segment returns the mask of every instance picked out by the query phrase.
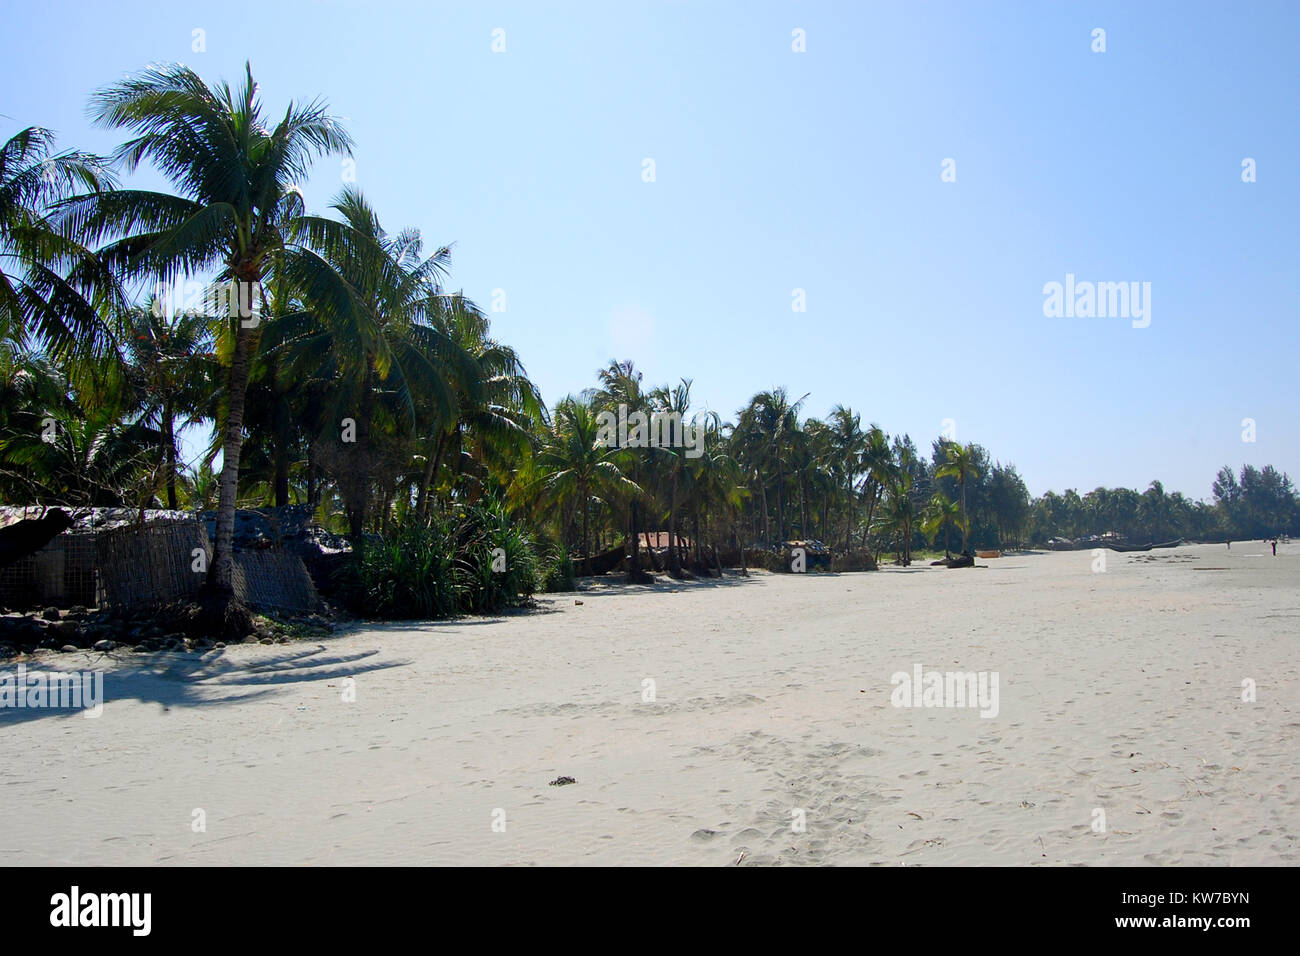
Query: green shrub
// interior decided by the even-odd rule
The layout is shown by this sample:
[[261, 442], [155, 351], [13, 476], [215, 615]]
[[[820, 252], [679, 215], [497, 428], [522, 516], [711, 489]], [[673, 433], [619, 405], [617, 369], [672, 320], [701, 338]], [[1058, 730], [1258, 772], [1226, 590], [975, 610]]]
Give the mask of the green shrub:
[[369, 539], [348, 590], [353, 611], [367, 617], [390, 619], [438, 618], [455, 615], [459, 606], [455, 569], [454, 540], [447, 519], [439, 517], [428, 525], [409, 520], [389, 533]]
[[540, 590], [546, 593], [572, 591], [576, 589], [576, 573], [574, 564], [566, 548], [562, 544], [550, 543], [543, 548], [539, 557], [540, 565]]
[[502, 505], [489, 502], [461, 509], [451, 515], [438, 515], [426, 524], [407, 515], [389, 532], [368, 537], [360, 559], [350, 563], [337, 590], [353, 613], [373, 619], [420, 619], [443, 618], [465, 613], [492, 614], [525, 602], [539, 587], [539, 560], [533, 541], [525, 530], [511, 523]]
[[503, 506], [496, 502], [469, 507], [459, 515], [457, 541], [457, 566], [461, 611], [468, 613], [492, 614], [524, 602], [538, 589], [538, 559], [532, 539], [525, 530], [510, 521]]

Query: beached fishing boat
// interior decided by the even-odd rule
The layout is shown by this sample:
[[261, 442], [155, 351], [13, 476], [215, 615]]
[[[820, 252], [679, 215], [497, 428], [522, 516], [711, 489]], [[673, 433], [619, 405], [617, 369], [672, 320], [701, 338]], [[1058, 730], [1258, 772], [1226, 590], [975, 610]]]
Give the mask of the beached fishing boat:
[[1149, 546], [1152, 548], [1173, 548], [1183, 544], [1183, 539], [1178, 539], [1160, 543], [1155, 543]]
[[977, 550], [975, 553], [976, 557], [988, 559], [996, 558], [1000, 558], [1001, 554], [1000, 550]]
[[1118, 552], [1143, 552], [1150, 551], [1153, 545], [1149, 543], [1145, 545], [1129, 545], [1111, 544], [1107, 546], [1110, 550]]

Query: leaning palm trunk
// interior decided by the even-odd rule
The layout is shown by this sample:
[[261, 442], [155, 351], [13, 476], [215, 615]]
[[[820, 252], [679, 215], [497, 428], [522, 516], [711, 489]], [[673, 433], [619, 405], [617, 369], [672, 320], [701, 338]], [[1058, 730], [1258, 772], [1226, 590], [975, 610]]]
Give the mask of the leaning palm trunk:
[[420, 499], [417, 510], [422, 520], [428, 517], [431, 506], [432, 500], [436, 493], [436, 487], [434, 483], [440, 468], [447, 444], [447, 433], [440, 433], [434, 454], [427, 463], [420, 494]]
[[373, 361], [368, 359], [367, 373], [364, 377], [359, 419], [357, 423], [355, 449], [353, 453], [356, 462], [353, 500], [348, 502], [348, 517], [350, 534], [354, 551], [359, 554], [364, 550], [364, 531], [368, 500], [371, 492], [370, 484], [370, 447], [371, 425], [375, 402]]
[[963, 542], [963, 554], [968, 550], [968, 540], [969, 524], [967, 519], [966, 504], [966, 483], [964, 479], [961, 483], [962, 512], [963, 534], [962, 540]]
[[591, 576], [591, 555], [589, 529], [589, 514], [590, 508], [588, 487], [584, 483], [579, 486], [582, 513], [583, 567], [582, 574], [586, 576]]
[[669, 554], [670, 572], [675, 579], [681, 579], [683, 575], [681, 562], [677, 539], [677, 479], [676, 470], [674, 469], [671, 481], [669, 516]]
[[640, 573], [640, 557], [638, 523], [637, 524], [636, 504], [632, 503], [629, 509], [629, 523], [631, 543], [631, 551], [628, 575], [628, 582], [634, 582]]

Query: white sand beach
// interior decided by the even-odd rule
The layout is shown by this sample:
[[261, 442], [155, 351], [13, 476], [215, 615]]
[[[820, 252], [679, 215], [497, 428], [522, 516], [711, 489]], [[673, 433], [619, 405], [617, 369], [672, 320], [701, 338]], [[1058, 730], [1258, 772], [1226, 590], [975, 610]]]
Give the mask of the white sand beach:
[[[1108, 556], [1105, 573], [1093, 573], [1089, 551], [981, 559], [987, 570], [887, 569], [877, 573], [770, 575], [641, 588], [601, 582], [584, 593], [540, 596], [540, 611], [487, 620], [365, 627], [326, 640], [191, 654], [44, 654], [40, 667], [104, 668], [107, 703], [99, 719], [53, 711], [0, 710], [0, 859], [6, 864], [449, 864], [1296, 865], [1300, 830], [1300, 544], [1282, 544], [1275, 558], [1257, 541]], [[926, 669], [998, 673], [998, 714], [985, 719], [976, 709], [894, 707], [891, 674]], [[1255, 703], [1241, 700], [1247, 677], [1258, 685]]]

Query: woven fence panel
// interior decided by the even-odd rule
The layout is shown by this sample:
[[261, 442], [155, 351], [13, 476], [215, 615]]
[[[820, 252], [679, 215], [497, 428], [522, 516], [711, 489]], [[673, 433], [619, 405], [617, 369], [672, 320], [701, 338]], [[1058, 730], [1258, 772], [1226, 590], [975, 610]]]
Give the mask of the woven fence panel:
[[236, 551], [235, 560], [234, 585], [237, 596], [249, 606], [299, 612], [313, 611], [319, 606], [319, 598], [309, 574], [300, 557], [280, 551]]
[[201, 547], [210, 559], [211, 549], [205, 527], [197, 520], [158, 521], [140, 528], [125, 528], [102, 532], [96, 536], [96, 551], [105, 605], [119, 607], [151, 607], [190, 597], [197, 593], [207, 576], [194, 568], [194, 549]]

